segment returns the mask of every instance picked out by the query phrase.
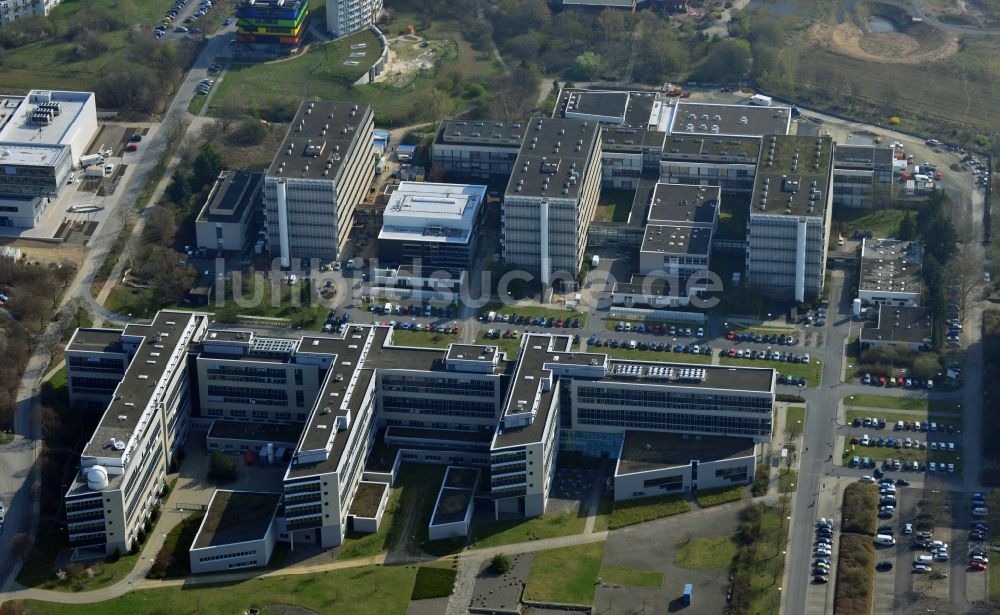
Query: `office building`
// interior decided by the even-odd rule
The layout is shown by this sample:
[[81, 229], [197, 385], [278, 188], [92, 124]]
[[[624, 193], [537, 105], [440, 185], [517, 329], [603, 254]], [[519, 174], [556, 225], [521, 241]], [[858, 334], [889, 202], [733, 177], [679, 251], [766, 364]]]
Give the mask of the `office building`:
[[[685, 434], [694, 438], [723, 437], [763, 443], [770, 439], [774, 390], [774, 370], [612, 360], [606, 354], [572, 352], [570, 336], [527, 334], [516, 354], [506, 355], [493, 345], [451, 344], [446, 350], [395, 346], [390, 327], [353, 325], [338, 335], [309, 334], [287, 338], [264, 338], [251, 331], [208, 329], [206, 315], [163, 311], [148, 325], [128, 325], [115, 340], [110, 330], [80, 330], [70, 344], [93, 366], [125, 356], [127, 364], [98, 427], [81, 456], [81, 468], [65, 497], [71, 544], [127, 550], [157, 502], [168, 463], [194, 420], [207, 427], [206, 448], [287, 464], [279, 501], [264, 493], [252, 503], [259, 513], [249, 516], [231, 507], [245, 495], [217, 493], [190, 556], [199, 571], [261, 565], [276, 540], [333, 547], [341, 543], [353, 518], [361, 515], [371, 526], [370, 510], [350, 512], [377, 437], [403, 461], [490, 468], [489, 496], [496, 516], [537, 516], [545, 511], [558, 448], [618, 457], [627, 431]], [[681, 481], [682, 489], [750, 479], [735, 470], [730, 474]], [[736, 454], [716, 458], [710, 450], [699, 457], [701, 468]], [[71, 379], [88, 373], [74, 360], [69, 363]], [[436, 529], [449, 533], [465, 516]]]
[[245, 0], [241, 0], [236, 7], [237, 29], [239, 42], [251, 45], [290, 47], [298, 47], [307, 28], [310, 14], [309, 0]]
[[825, 285], [826, 259], [832, 210], [832, 166], [834, 145], [829, 137], [808, 137], [772, 135], [765, 137], [756, 172], [747, 235], [746, 279], [749, 284], [773, 295], [801, 301], [819, 296]]
[[688, 102], [678, 102], [673, 108], [669, 131], [671, 136], [703, 135], [707, 136], [734, 137], [747, 136], [760, 138], [765, 135], [788, 135], [791, 124], [791, 108], [786, 106], [771, 106], [767, 107], [750, 105]]
[[[128, 552], [160, 499], [170, 461], [187, 436], [191, 397], [186, 357], [190, 343], [206, 330], [208, 319], [204, 314], [160, 311], [149, 325], [129, 325], [121, 333], [120, 348], [111, 344], [109, 358], [113, 360], [125, 353], [130, 360], [93, 434], [81, 453], [80, 468], [64, 496], [69, 544], [73, 546], [103, 546], [109, 555], [117, 550]], [[87, 377], [93, 373], [78, 363], [68, 363], [69, 378]], [[97, 342], [90, 358], [100, 360]]]
[[383, 6], [382, 0], [326, 0], [326, 31], [337, 38], [374, 26], [382, 12]]
[[223, 572], [246, 568], [264, 566], [268, 563], [277, 541], [277, 533], [275, 521], [281, 494], [225, 490], [218, 490], [213, 494], [189, 551], [191, 573]]
[[451, 120], [442, 122], [431, 146], [432, 166], [443, 170], [449, 179], [460, 180], [491, 180], [510, 178], [526, 129], [526, 124], [516, 122]]
[[860, 280], [858, 297], [862, 303], [895, 306], [919, 307], [921, 302], [923, 246], [918, 242], [874, 238], [876, 239], [862, 239]]
[[263, 174], [246, 171], [223, 171], [215, 181], [195, 221], [196, 239], [197, 247], [218, 254], [241, 251], [246, 247], [251, 237], [254, 222], [261, 209], [261, 196], [263, 181]]
[[338, 259], [347, 241], [355, 208], [366, 197], [374, 176], [372, 146], [373, 112], [369, 105], [346, 102], [306, 101], [301, 104], [279, 149], [265, 176], [264, 185], [265, 220], [269, 252], [274, 256], [280, 256], [283, 268], [289, 266], [291, 258]]
[[880, 304], [876, 321], [867, 323], [862, 329], [859, 338], [861, 347], [882, 349], [903, 348], [916, 351], [925, 350], [931, 346], [933, 337], [933, 321], [931, 310], [927, 308]]
[[401, 182], [391, 195], [383, 213], [383, 224], [378, 236], [380, 262], [384, 265], [396, 265], [417, 266], [425, 272], [446, 271], [457, 277], [472, 267], [485, 209], [484, 202], [487, 187], [480, 185], [451, 184], [416, 182]]
[[892, 148], [879, 146], [838, 145], [835, 153], [833, 173], [833, 202], [834, 206], [863, 207], [867, 208], [886, 203], [892, 197], [894, 156]]
[[720, 186], [725, 191], [748, 196], [752, 190], [761, 144], [760, 137], [744, 136], [725, 136], [675, 135], [667, 135], [664, 143], [660, 165], [661, 181], [668, 183]]
[[67, 367], [67, 382], [71, 407], [81, 409], [102, 409], [106, 408], [123, 377], [131, 358], [122, 341], [122, 331], [117, 329], [81, 328], [75, 331], [68, 342], [64, 353]]
[[530, 121], [504, 196], [502, 208], [502, 243], [504, 261], [540, 278], [543, 287], [549, 288], [557, 276], [568, 282], [574, 280], [582, 264], [587, 236], [599, 196], [601, 174], [599, 128], [596, 123], [588, 121], [537, 118]]

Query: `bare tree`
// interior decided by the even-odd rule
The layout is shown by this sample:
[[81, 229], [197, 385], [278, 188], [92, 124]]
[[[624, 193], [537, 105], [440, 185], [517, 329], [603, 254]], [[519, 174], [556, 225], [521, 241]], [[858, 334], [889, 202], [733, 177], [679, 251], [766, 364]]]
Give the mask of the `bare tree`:
[[982, 265], [977, 246], [972, 243], [965, 243], [960, 245], [958, 252], [948, 263], [947, 267], [948, 277], [951, 281], [952, 285], [958, 287], [959, 307], [963, 313], [978, 291], [982, 282]]

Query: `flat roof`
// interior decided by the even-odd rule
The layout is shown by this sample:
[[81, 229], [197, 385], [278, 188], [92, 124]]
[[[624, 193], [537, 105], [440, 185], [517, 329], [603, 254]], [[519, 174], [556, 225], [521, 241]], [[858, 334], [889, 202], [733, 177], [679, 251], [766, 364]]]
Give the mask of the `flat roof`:
[[325, 101], [302, 101], [280, 146], [267, 172], [267, 177], [337, 181], [345, 160], [360, 149], [371, 148], [370, 135], [362, 134], [361, 128], [372, 113], [371, 107], [364, 103]]
[[707, 162], [756, 165], [761, 147], [761, 138], [750, 136], [720, 136], [714, 135], [696, 136], [671, 134], [666, 136], [663, 146], [662, 160], [674, 161]]
[[756, 136], [775, 134], [788, 135], [791, 121], [791, 108], [786, 106], [763, 106], [713, 103], [678, 102], [675, 108], [670, 134], [690, 134]]
[[604, 126], [601, 130], [602, 150], [609, 152], [640, 152], [644, 150], [658, 150], [662, 149], [666, 136], [665, 132], [640, 128], [629, 128], [610, 126]]
[[353, 499], [349, 511], [353, 515], [366, 518], [373, 518], [377, 513], [383, 495], [390, 486], [386, 483], [379, 483], [363, 481], [359, 484]]
[[223, 171], [216, 180], [197, 218], [200, 222], [238, 222], [242, 220], [246, 211], [251, 205], [258, 187], [263, 178], [263, 173], [257, 173], [246, 171]]
[[418, 241], [444, 243], [466, 243], [470, 241], [478, 213], [486, 194], [486, 186], [482, 185], [417, 182], [402, 181], [391, 195], [383, 213], [383, 225], [377, 237], [381, 240]]
[[[679, 362], [611, 359], [606, 380], [640, 382], [648, 385], [667, 386], [680, 388], [713, 389], [767, 393], [774, 391], [774, 369], [770, 368], [719, 366], [684, 363], [682, 358]], [[681, 370], [693, 370], [701, 378], [672, 380], [663, 378], [652, 379], [649, 375], [651, 366], [663, 374], [672, 369], [677, 375], [681, 374]]]
[[685, 465], [696, 459], [701, 463], [753, 455], [755, 445], [752, 439], [716, 436], [695, 436], [660, 432], [628, 430], [625, 433], [616, 475], [621, 475]]
[[696, 185], [657, 183], [654, 189], [646, 222], [652, 223], [656, 222], [701, 225], [713, 228], [718, 218], [721, 195], [721, 188], [717, 186], [700, 186]]
[[893, 149], [887, 146], [863, 145], [837, 145], [834, 157], [834, 167], [862, 167], [891, 166], [893, 161]]
[[640, 251], [643, 252], [669, 254], [707, 256], [711, 250], [712, 228], [651, 224], [646, 227]]
[[144, 337], [115, 392], [114, 396], [82, 454], [91, 457], [121, 457], [130, 451], [127, 447], [117, 448], [111, 444], [112, 439], [126, 445], [133, 437], [141, 419], [149, 409], [147, 409], [169, 360], [178, 350], [185, 328], [193, 327], [195, 320], [204, 317], [196, 313], [161, 310], [155, 317], [151, 325], [128, 325], [123, 335]]
[[592, 152], [598, 145], [598, 123], [592, 121], [540, 118], [531, 119], [505, 194], [505, 198], [520, 197], [545, 197], [575, 199], [579, 196], [581, 182], [591, 170], [588, 166]]
[[14, 141], [0, 141], [0, 165], [32, 165], [39, 166], [55, 164], [59, 156], [71, 146], [67, 144], [26, 143]]
[[876, 238], [862, 240], [860, 279], [860, 290], [872, 292], [911, 293], [920, 295], [922, 286], [922, 266], [923, 248], [921, 243], [901, 240]]
[[304, 423], [261, 423], [241, 421], [220, 420], [216, 419], [213, 423], [208, 433], [208, 438], [216, 438], [261, 441], [273, 441], [277, 443], [296, 443], [303, 431]]
[[874, 324], [866, 324], [861, 331], [860, 340], [864, 342], [878, 342], [931, 343], [933, 334], [933, 320], [930, 308], [880, 305], [878, 312], [878, 321]]
[[751, 215], [767, 215], [824, 216], [831, 185], [831, 164], [834, 145], [830, 137], [790, 136], [766, 136], [763, 143], [762, 154], [757, 166], [751, 205]]
[[[659, 128], [660, 112], [663, 102], [656, 92], [628, 90], [615, 90], [611, 89], [599, 90], [567, 88], [560, 91], [560, 97], [554, 116], [571, 119], [600, 121], [604, 123], [630, 128], [655, 130]], [[631, 0], [627, 0], [620, 6], [631, 7]]]
[[386, 438], [402, 438], [464, 442], [474, 444], [488, 444], [492, 441], [493, 431], [475, 431], [457, 430], [395, 426], [387, 426], [386, 431]]
[[107, 352], [122, 352], [121, 337], [124, 331], [120, 329], [98, 328], [78, 328], [66, 346], [66, 351]]
[[242, 491], [217, 490], [213, 496], [191, 548], [200, 549], [263, 539], [274, 517], [282, 494]]
[[[71, 145], [72, 130], [88, 102], [93, 103], [94, 96], [93, 92], [85, 92], [32, 89], [24, 98], [8, 121], [0, 129], [0, 141], [36, 145]], [[48, 122], [36, 121], [44, 110], [46, 105], [52, 105], [58, 113], [44, 114]]]
[[493, 362], [498, 351], [498, 347], [493, 345], [483, 344], [450, 344], [446, 354], [446, 359], [451, 360], [474, 361], [489, 363]]
[[540, 334], [526, 334], [522, 339], [517, 370], [508, 388], [505, 404], [504, 416], [524, 412], [516, 407], [520, 400], [531, 402], [538, 396], [538, 406], [536, 414], [529, 425], [507, 428], [501, 418], [493, 448], [502, 448], [538, 442], [542, 435], [551, 407], [556, 386], [544, 391], [540, 380], [551, 376], [551, 371], [543, 369], [543, 365], [555, 355], [555, 351], [549, 350], [550, 344], [555, 344], [556, 336]]
[[515, 149], [519, 149], [527, 129], [526, 123], [516, 122], [504, 122], [497, 120], [483, 120], [479, 121], [465, 120], [447, 120], [442, 122], [435, 138], [435, 143], [446, 144], [459, 144], [476, 145]]

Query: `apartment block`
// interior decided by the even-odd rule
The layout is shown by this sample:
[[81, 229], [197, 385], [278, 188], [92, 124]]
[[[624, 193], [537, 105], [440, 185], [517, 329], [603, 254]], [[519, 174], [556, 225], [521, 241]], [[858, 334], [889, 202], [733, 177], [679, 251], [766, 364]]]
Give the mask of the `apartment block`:
[[821, 295], [825, 284], [826, 258], [832, 211], [832, 166], [834, 145], [830, 137], [772, 136], [765, 137], [756, 173], [747, 233], [747, 254], [746, 279], [749, 284], [773, 294], [800, 301]]
[[60, 0], [4, 0], [0, 2], [0, 25], [5, 25], [15, 23], [19, 20], [29, 17], [36, 16], [48, 16], [54, 8], [60, 4]]
[[338, 38], [374, 26], [382, 12], [383, 6], [383, 0], [326, 0], [326, 24], [327, 32]]
[[450, 179], [461, 181], [490, 180], [509, 177], [513, 170], [526, 130], [526, 124], [514, 122], [449, 120], [442, 122], [430, 149], [433, 167], [442, 169]]
[[504, 196], [502, 208], [502, 243], [504, 261], [540, 277], [543, 287], [549, 287], [556, 275], [573, 280], [582, 265], [587, 236], [599, 196], [601, 173], [601, 147], [598, 127], [594, 122], [573, 120], [536, 118], [530, 122]]
[[265, 219], [269, 251], [274, 256], [280, 256], [283, 266], [289, 266], [291, 258], [338, 259], [347, 241], [355, 208], [366, 196], [374, 176], [372, 146], [373, 112], [370, 106], [350, 102], [304, 101], [300, 106], [280, 147], [265, 176], [264, 185]]

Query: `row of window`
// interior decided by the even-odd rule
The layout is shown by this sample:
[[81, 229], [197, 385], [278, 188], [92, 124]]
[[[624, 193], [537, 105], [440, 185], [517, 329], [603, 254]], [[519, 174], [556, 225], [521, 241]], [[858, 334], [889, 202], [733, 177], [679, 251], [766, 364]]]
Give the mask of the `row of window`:
[[609, 426], [636, 429], [668, 430], [672, 431], [756, 437], [771, 435], [771, 420], [756, 420], [724, 416], [716, 416], [684, 413], [680, 414], [631, 410], [609, 410], [585, 408], [579, 410], [577, 422], [582, 425]]
[[244, 551], [240, 552], [232, 553], [211, 556], [199, 557], [199, 562], [202, 563], [221, 560], [255, 556], [257, 555], [256, 551]]

